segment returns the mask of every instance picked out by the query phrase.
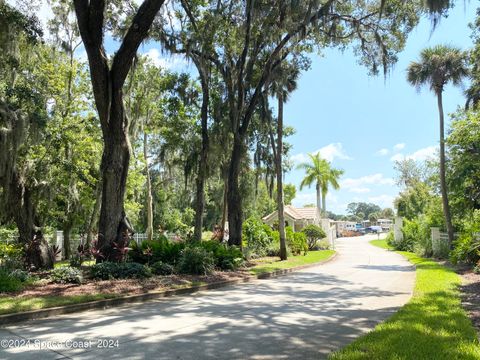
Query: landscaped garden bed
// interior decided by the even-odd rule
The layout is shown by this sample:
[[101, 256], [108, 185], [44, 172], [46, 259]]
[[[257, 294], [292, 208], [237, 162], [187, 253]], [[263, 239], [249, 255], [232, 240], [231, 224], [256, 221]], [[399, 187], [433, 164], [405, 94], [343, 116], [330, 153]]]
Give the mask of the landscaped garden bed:
[[[311, 251], [305, 255], [292, 256], [286, 261], [279, 261], [278, 257], [264, 257], [248, 261], [241, 268], [230, 271], [215, 271], [206, 275], [177, 274], [165, 275], [154, 275], [144, 278], [97, 280], [85, 278], [81, 284], [57, 283], [48, 280], [46, 271], [43, 278], [28, 284], [22, 290], [0, 294], [0, 314], [6, 314], [48, 308], [58, 306], [76, 304], [92, 301], [146, 293], [193, 287], [200, 285], [251, 278], [258, 274], [270, 273], [282, 269], [290, 269], [304, 265], [320, 263], [329, 259], [335, 252], [331, 250]], [[89, 266], [83, 266], [83, 272], [87, 274], [92, 263], [90, 261]]]

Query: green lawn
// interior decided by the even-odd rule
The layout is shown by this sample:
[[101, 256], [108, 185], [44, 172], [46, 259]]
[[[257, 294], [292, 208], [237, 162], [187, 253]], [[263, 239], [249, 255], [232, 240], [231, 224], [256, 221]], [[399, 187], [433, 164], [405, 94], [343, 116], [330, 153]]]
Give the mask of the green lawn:
[[382, 239], [383, 240], [374, 240], [370, 241], [370, 245], [371, 244], [378, 247], [388, 250], [393, 250], [393, 248], [389, 245], [387, 244], [386, 240]]
[[271, 272], [282, 269], [287, 269], [297, 267], [302, 265], [311, 264], [319, 262], [323, 262], [329, 259], [336, 252], [333, 250], [321, 250], [317, 251], [311, 251], [304, 255], [293, 256], [289, 257], [286, 261], [279, 261], [278, 258], [268, 258], [263, 262], [250, 269], [250, 272], [255, 275]]
[[[331, 355], [329, 359], [366, 359], [370, 360], [399, 359], [413, 359], [417, 360], [426, 359], [444, 360], [463, 359], [480, 359], [480, 348], [476, 332], [461, 305], [458, 288], [461, 279], [454, 271], [431, 260], [422, 258], [412, 253], [406, 252], [398, 252], [416, 265], [416, 281], [413, 298], [393, 316], [366, 335], [361, 337], [342, 350]], [[387, 242], [375, 240], [371, 244], [384, 248], [388, 248]]]
[[113, 294], [88, 294], [84, 295], [58, 296], [27, 297], [12, 297], [10, 296], [0, 297], [0, 314], [8, 314], [41, 309], [82, 303], [98, 300], [113, 298], [120, 296]]

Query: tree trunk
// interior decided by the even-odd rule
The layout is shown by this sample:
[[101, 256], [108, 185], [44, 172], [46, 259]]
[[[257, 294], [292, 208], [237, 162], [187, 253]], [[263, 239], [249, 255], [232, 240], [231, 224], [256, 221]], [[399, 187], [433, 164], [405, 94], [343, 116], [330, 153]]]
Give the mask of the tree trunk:
[[227, 197], [229, 210], [228, 211], [229, 233], [229, 245], [234, 245], [242, 247], [242, 227], [243, 223], [242, 204], [242, 198], [239, 187], [239, 178], [241, 161], [244, 153], [244, 139], [239, 135], [235, 133], [232, 153], [229, 170], [228, 179], [228, 192]]
[[445, 154], [444, 124], [444, 118], [443, 105], [442, 92], [438, 92], [437, 97], [438, 106], [440, 122], [440, 180], [443, 208], [446, 224], [449, 241], [450, 246], [453, 242], [454, 238], [454, 232], [451, 217], [449, 205], [448, 195], [446, 181], [446, 172], [445, 167], [446, 163]]
[[224, 176], [224, 187], [223, 202], [222, 211], [221, 228], [223, 236], [224, 238], [225, 236], [225, 229], [228, 216], [228, 174], [227, 172]]
[[[196, 184], [196, 204], [194, 238], [197, 241], [202, 241], [203, 219], [205, 204], [205, 181], [207, 174], [207, 165], [209, 147], [208, 124], [208, 115], [209, 93], [208, 85], [204, 75], [201, 76], [202, 90], [201, 124], [202, 144]], [[203, 70], [199, 69], [199, 72], [203, 74]]]
[[[119, 241], [123, 236], [123, 220], [125, 216], [124, 207], [124, 198], [128, 173], [130, 156], [130, 144], [128, 134], [128, 123], [124, 113], [123, 98], [119, 89], [119, 94], [115, 96], [111, 104], [111, 109], [109, 119], [108, 129], [103, 131], [104, 141], [104, 150], [102, 158], [102, 199], [99, 226], [99, 234], [98, 247], [104, 258], [97, 258], [97, 261], [105, 261], [112, 260], [113, 250], [113, 243]], [[120, 121], [124, 126], [117, 125]]]
[[64, 223], [63, 230], [63, 240], [64, 258], [66, 259], [70, 259], [71, 255], [71, 233], [73, 225], [71, 221], [67, 221]]
[[321, 191], [320, 186], [317, 182], [316, 187], [316, 198], [317, 208], [320, 214], [322, 214], [321, 201]]
[[9, 203], [8, 207], [12, 213], [19, 232], [19, 242], [23, 244], [27, 244], [34, 238], [35, 228], [35, 211], [31, 199], [31, 194], [28, 188], [25, 187], [20, 177], [15, 170], [10, 180], [8, 193]]
[[322, 218], [326, 218], [327, 217], [326, 202], [326, 192], [322, 191]]
[[147, 225], [146, 229], [147, 239], [149, 241], [153, 240], [153, 202], [151, 180], [148, 158], [148, 137], [146, 132], [144, 130], [143, 145], [144, 157], [145, 163], [146, 185], [147, 185], [146, 192], [147, 192], [146, 197], [147, 219]]
[[90, 248], [93, 239], [94, 231], [98, 223], [98, 218], [101, 205], [102, 197], [102, 184], [101, 180], [98, 180], [95, 191], [95, 195], [96, 199], [89, 221], [88, 225], [87, 232], [86, 244], [87, 248]]
[[276, 167], [277, 189], [278, 220], [279, 224], [280, 252], [280, 260], [287, 260], [286, 238], [285, 229], [284, 203], [283, 184], [282, 158], [283, 148], [283, 97], [280, 91], [278, 95], [278, 106], [277, 141], [275, 163]]

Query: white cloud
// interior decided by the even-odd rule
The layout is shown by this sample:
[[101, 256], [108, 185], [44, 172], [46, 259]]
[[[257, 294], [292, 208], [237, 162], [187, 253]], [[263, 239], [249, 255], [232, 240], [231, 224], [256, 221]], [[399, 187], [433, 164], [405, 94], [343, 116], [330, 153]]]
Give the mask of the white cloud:
[[432, 146], [424, 148], [423, 148], [417, 151], [412, 154], [407, 156], [407, 158], [417, 161], [423, 161], [428, 159], [435, 158], [437, 151], [437, 146]]
[[307, 193], [299, 193], [295, 195], [297, 196], [293, 199], [292, 204], [297, 207], [302, 207], [306, 204], [316, 204], [316, 193], [314, 192], [311, 192]]
[[[320, 153], [321, 157], [331, 162], [335, 159], [352, 160], [353, 158], [348, 155], [344, 149], [342, 143], [332, 143], [325, 146], [313, 152], [312, 154]], [[307, 154], [303, 153], [299, 153], [290, 157], [290, 160], [296, 163], [308, 162], [309, 158]]]
[[388, 155], [390, 151], [386, 148], [383, 148], [379, 150], [375, 153], [377, 156], [384, 156]]
[[438, 149], [437, 146], [428, 146], [430, 147], [423, 148], [416, 151], [414, 153], [405, 155], [400, 153], [395, 155], [390, 158], [391, 161], [400, 161], [404, 160], [409, 159], [416, 161], [424, 161], [428, 159], [432, 159], [436, 157]]
[[356, 187], [348, 189], [350, 192], [357, 193], [367, 193], [371, 191], [369, 188], [365, 187]]
[[341, 181], [340, 184], [341, 188], [343, 188], [351, 192], [361, 193], [365, 193], [371, 190], [365, 186], [368, 185], [394, 185], [395, 181], [391, 178], [387, 178], [381, 173], [374, 174], [365, 176], [358, 178], [347, 178]]
[[399, 143], [395, 145], [394, 144], [393, 151], [397, 152], [403, 150], [405, 148], [406, 144], [404, 143]]
[[186, 61], [184, 57], [177, 55], [170, 55], [166, 56], [161, 54], [159, 50], [155, 48], [151, 48], [146, 52], [142, 54], [148, 57], [153, 63], [155, 65], [164, 69], [177, 69], [188, 66], [188, 62]]
[[372, 203], [376, 204], [383, 208], [389, 207], [393, 207], [394, 198], [395, 197], [390, 195], [384, 194], [381, 195], [368, 197], [368, 201]]
[[393, 155], [390, 159], [392, 161], [401, 161], [405, 159], [405, 156], [402, 154], [401, 153]]

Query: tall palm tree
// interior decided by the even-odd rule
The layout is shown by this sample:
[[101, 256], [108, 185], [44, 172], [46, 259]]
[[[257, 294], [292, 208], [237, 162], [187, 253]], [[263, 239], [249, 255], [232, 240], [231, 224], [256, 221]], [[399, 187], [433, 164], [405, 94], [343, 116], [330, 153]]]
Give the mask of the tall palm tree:
[[316, 189], [317, 207], [324, 216], [326, 215], [326, 197], [330, 185], [335, 189], [339, 189], [340, 186], [338, 181], [341, 175], [343, 175], [344, 171], [339, 169], [333, 168], [329, 162], [321, 157], [319, 153], [315, 154], [308, 154], [312, 163], [306, 163], [300, 164], [297, 168], [305, 169], [306, 175], [300, 185], [300, 190], [306, 186], [310, 186], [315, 183]]
[[[279, 226], [280, 250], [280, 256], [281, 260], [287, 260], [287, 254], [285, 227], [284, 204], [283, 179], [283, 116], [283, 106], [288, 100], [289, 94], [296, 90], [297, 86], [297, 80], [300, 73], [298, 68], [292, 64], [285, 63], [283, 66], [278, 67], [272, 76], [273, 80], [270, 88], [271, 94], [277, 98], [277, 114], [276, 143], [272, 126], [269, 127], [272, 147], [275, 165], [277, 186], [277, 210]], [[268, 93], [266, 98], [268, 100]]]
[[344, 174], [344, 170], [333, 168], [330, 163], [326, 161], [325, 171], [322, 177], [321, 185], [322, 197], [322, 201], [323, 217], [327, 215], [326, 201], [326, 197], [330, 186], [331, 185], [333, 189], [338, 190], [340, 187], [339, 182], [339, 178]]
[[407, 78], [408, 82], [419, 90], [424, 85], [429, 86], [430, 90], [434, 92], [437, 97], [437, 101], [440, 125], [440, 181], [444, 214], [450, 243], [452, 243], [454, 234], [451, 217], [447, 192], [445, 170], [445, 162], [444, 116], [443, 103], [443, 92], [446, 84], [451, 83], [458, 86], [464, 78], [468, 76], [467, 54], [460, 49], [454, 47], [441, 45], [422, 50], [419, 62], [411, 62], [407, 70]]

